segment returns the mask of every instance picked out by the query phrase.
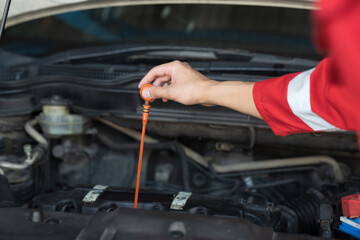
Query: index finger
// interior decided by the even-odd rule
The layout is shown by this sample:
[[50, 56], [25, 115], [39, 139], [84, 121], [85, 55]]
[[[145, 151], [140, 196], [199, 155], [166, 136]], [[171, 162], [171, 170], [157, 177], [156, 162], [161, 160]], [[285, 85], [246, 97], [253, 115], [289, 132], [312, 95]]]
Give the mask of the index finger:
[[145, 84], [151, 83], [156, 79], [159, 77], [169, 75], [167, 76], [171, 76], [172, 69], [172, 65], [171, 63], [167, 63], [155, 67], [150, 70], [143, 78], [138, 85], [138, 88], [140, 88]]

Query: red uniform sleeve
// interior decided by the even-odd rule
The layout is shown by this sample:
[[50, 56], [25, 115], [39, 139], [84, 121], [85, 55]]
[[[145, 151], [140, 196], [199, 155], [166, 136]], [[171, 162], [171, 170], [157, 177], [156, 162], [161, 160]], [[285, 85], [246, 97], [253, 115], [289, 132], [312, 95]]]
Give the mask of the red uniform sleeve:
[[276, 135], [282, 135], [282, 136], [294, 133], [305, 132], [313, 131], [304, 122], [293, 113], [287, 101], [287, 90], [289, 82], [301, 73], [295, 73], [255, 83], [253, 90], [253, 95], [254, 101], [258, 111], [262, 117], [267, 123], [271, 128]]
[[333, 60], [328, 58], [322, 61], [317, 67], [304, 72], [289, 74], [281, 77], [270, 79], [256, 83], [253, 90], [254, 101], [259, 113], [277, 135], [285, 135], [303, 132], [326, 131], [339, 131], [344, 128], [339, 127], [338, 122], [334, 122], [326, 116], [325, 117], [314, 110], [314, 106], [320, 106], [321, 109], [326, 109], [330, 107], [327, 101], [318, 101], [317, 98], [323, 99], [327, 97], [326, 89], [318, 85], [319, 82], [323, 82], [328, 83], [331, 76], [329, 73]]
[[255, 84], [253, 91], [254, 101], [260, 114], [276, 134], [283, 135], [302, 132], [325, 131], [336, 131], [343, 130], [360, 131], [360, 4], [360, 0], [323, 0], [318, 3], [321, 10], [314, 13], [314, 17], [316, 28], [315, 40], [318, 47], [328, 51], [331, 57], [325, 59], [314, 69], [304, 72], [291, 74], [280, 77], [259, 82]]

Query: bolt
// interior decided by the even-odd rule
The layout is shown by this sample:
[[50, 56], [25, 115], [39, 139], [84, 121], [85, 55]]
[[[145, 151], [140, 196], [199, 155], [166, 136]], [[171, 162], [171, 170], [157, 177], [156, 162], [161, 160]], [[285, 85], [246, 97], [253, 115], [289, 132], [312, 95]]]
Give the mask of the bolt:
[[173, 222], [169, 225], [168, 232], [169, 236], [173, 238], [181, 238], [186, 237], [187, 231], [184, 223], [179, 221], [175, 221], [177, 222]]
[[31, 221], [34, 223], [38, 223], [42, 222], [43, 218], [43, 214], [41, 209], [37, 209], [33, 211], [31, 215]]
[[53, 225], [60, 224], [60, 220], [55, 218], [50, 218], [46, 220], [45, 223], [51, 225]]
[[57, 145], [52, 148], [52, 153], [54, 157], [58, 158], [62, 158], [64, 155], [64, 151], [65, 153], [63, 146], [61, 145]]
[[274, 205], [275, 207], [274, 203], [270, 202], [267, 202], [266, 205], [266, 210], [269, 211], [273, 211]]
[[25, 144], [23, 147], [24, 152], [26, 155], [29, 160], [31, 158], [32, 148], [30, 144]]
[[197, 187], [202, 187], [207, 183], [207, 179], [205, 175], [201, 173], [195, 173], [192, 180], [193, 180], [193, 184]]

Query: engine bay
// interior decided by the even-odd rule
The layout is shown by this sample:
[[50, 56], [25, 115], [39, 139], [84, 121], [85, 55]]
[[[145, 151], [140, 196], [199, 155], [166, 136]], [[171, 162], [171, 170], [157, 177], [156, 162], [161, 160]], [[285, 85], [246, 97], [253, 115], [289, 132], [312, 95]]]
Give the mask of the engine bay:
[[[242, 236], [246, 239], [256, 239], [260, 236], [282, 239], [353, 238], [339, 230], [341, 210], [341, 198], [358, 192], [360, 182], [357, 163], [359, 159], [355, 133], [332, 133], [300, 134], [287, 137], [278, 137], [272, 134], [271, 130], [259, 124], [234, 126], [229, 124], [161, 120], [157, 120], [156, 111], [160, 112], [162, 108], [154, 104], [155, 114], [149, 121], [145, 145], [138, 209], [132, 210], [141, 125], [140, 118], [123, 118], [112, 115], [92, 116], [76, 113], [71, 99], [55, 94], [40, 100], [41, 109], [31, 114], [1, 118], [1, 142], [3, 150], [0, 163], [1, 173], [1, 211], [19, 225], [15, 228], [4, 222], [5, 236], [25, 236], [36, 239], [36, 231], [40, 231], [44, 239], [66, 229], [68, 235], [59, 235], [60, 239], [116, 239], [133, 236], [139, 239], [143, 236], [152, 236], [155, 240], [162, 236], [176, 238], [180, 237], [215, 239], [231, 239], [235, 236]], [[142, 222], [143, 231], [136, 231], [130, 226], [132, 222]], [[205, 228], [209, 223], [213, 229]], [[226, 231], [234, 231], [227, 236]]]
[[[170, 101], [165, 103], [160, 100], [151, 102], [151, 110], [146, 132], [137, 209], [133, 209], [141, 132], [142, 101], [137, 85], [146, 73], [155, 66], [175, 60], [184, 61], [209, 78], [219, 81], [245, 81], [256, 82], [286, 74], [306, 71], [315, 67], [320, 59], [310, 41], [311, 29], [310, 15], [311, 1], [272, 1], [261, 3], [229, 3], [192, 1], [188, 2], [144, 1], [105, 1], [59, 2], [57, 7], [50, 5], [46, 9], [28, 10], [25, 16], [10, 17], [0, 51], [2, 62], [0, 69], [0, 239], [78, 239], [110, 240], [123, 239], [242, 239], [246, 240], [347, 239], [351, 240], [360, 238], [360, 217], [360, 202], [360, 168], [359, 139], [354, 132], [302, 133], [284, 137], [275, 135], [264, 121], [223, 107], [187, 106]], [[4, 28], [11, 1], [7, 1], [5, 9], [1, 28]], [[358, 206], [359, 215], [351, 216], [352, 206]], [[23, 4], [24, 10], [33, 5]]]

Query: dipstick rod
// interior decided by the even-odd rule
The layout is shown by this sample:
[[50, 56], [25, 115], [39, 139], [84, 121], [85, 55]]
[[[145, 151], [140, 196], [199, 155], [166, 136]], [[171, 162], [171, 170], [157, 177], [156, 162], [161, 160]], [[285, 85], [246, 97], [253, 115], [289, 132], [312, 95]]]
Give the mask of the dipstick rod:
[[142, 131], [140, 145], [139, 154], [138, 165], [136, 183], [135, 193], [134, 200], [134, 209], [138, 208], [137, 207], [139, 193], [140, 181], [141, 171], [142, 159], [143, 155], [144, 143], [146, 128], [150, 107], [151, 107], [149, 103], [151, 99], [144, 98], [142, 95], [142, 92], [145, 88], [153, 86], [150, 84], [146, 84], [141, 88], [140, 93], [141, 97], [145, 100], [145, 104], [143, 105], [142, 124]]
[[142, 130], [141, 140], [140, 145], [139, 155], [138, 164], [137, 175], [135, 192], [134, 205], [134, 209], [138, 208], [137, 207], [138, 198], [140, 181], [141, 169], [143, 153], [144, 145], [144, 140], [145, 136], [146, 128], [148, 117], [150, 105], [146, 101], [145, 105], [143, 105]]

